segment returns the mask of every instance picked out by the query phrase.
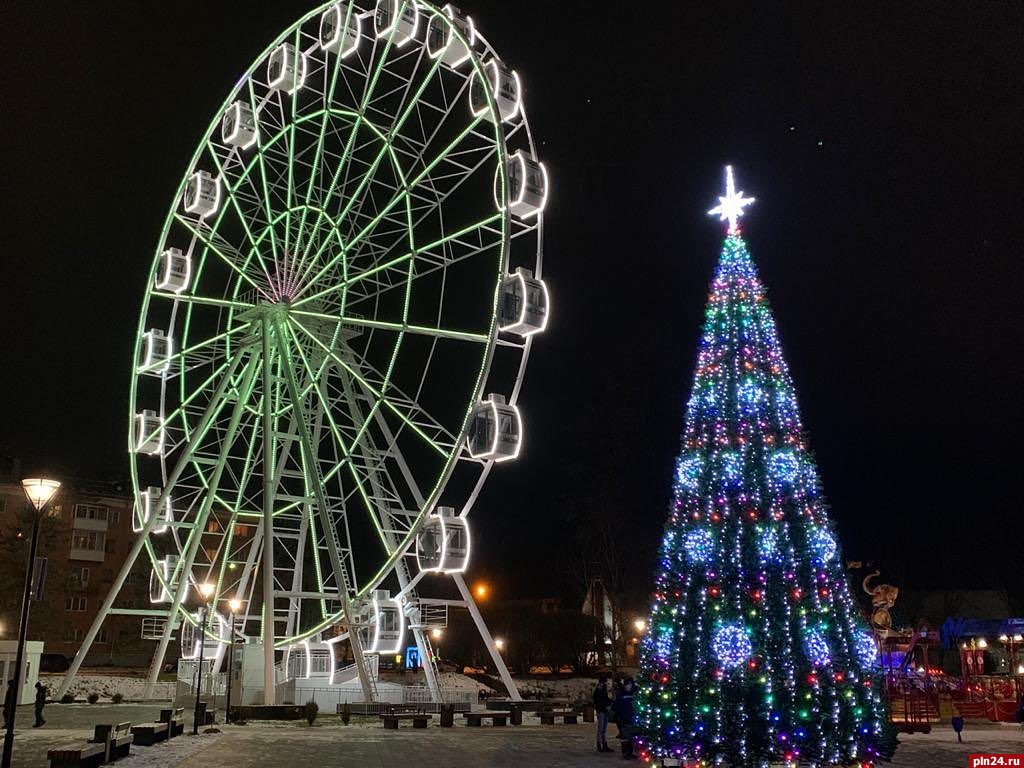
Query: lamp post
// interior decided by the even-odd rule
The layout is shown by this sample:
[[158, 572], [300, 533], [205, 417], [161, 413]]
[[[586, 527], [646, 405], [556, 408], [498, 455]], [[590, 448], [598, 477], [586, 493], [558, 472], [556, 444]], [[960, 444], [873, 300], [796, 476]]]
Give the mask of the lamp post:
[[22, 486], [27, 498], [35, 508], [30, 546], [30, 551], [27, 563], [15, 664], [15, 668], [12, 676], [14, 693], [14, 708], [9, 726], [6, 730], [2, 756], [2, 768], [10, 768], [12, 757], [16, 708], [19, 701], [28, 625], [31, 601], [32, 581], [38, 544], [38, 537], [43, 509], [52, 499], [60, 487], [60, 482], [54, 480], [39, 478], [22, 479]]
[[199, 650], [197, 661], [196, 695], [194, 712], [193, 735], [198, 735], [199, 720], [201, 716], [200, 709], [202, 670], [205, 652], [205, 637], [207, 621], [209, 613], [209, 599], [215, 588], [213, 584], [203, 583], [197, 586], [204, 602], [201, 607], [202, 615], [200, 625], [200, 635]]
[[227, 685], [225, 715], [225, 724], [231, 723], [231, 699], [233, 684], [233, 675], [234, 669], [233, 660], [235, 617], [241, 607], [241, 601], [236, 598], [228, 600], [229, 612], [229, 628], [228, 637], [229, 641], [227, 675]]

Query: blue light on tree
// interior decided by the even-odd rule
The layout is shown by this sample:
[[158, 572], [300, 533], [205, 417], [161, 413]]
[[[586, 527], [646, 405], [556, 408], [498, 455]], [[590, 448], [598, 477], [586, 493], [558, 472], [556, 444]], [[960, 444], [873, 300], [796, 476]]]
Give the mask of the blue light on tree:
[[727, 483], [737, 483], [742, 477], [743, 462], [739, 453], [735, 451], [725, 451], [720, 456], [720, 462], [722, 477]]
[[758, 538], [757, 543], [758, 553], [761, 559], [766, 561], [771, 559], [777, 554], [778, 546], [778, 531], [773, 527], [769, 527], [762, 531]]
[[830, 532], [822, 528], [815, 528], [810, 535], [810, 545], [815, 561], [823, 563], [828, 562], [834, 559], [838, 552], [838, 546], [836, 541]]
[[755, 406], [760, 403], [764, 395], [763, 390], [751, 379], [746, 379], [739, 387], [737, 392], [740, 402], [748, 406]]
[[825, 666], [831, 663], [831, 653], [827, 642], [822, 632], [817, 629], [811, 629], [806, 634], [804, 640], [804, 648], [807, 656], [814, 667]]
[[854, 651], [863, 668], [868, 669], [876, 666], [879, 658], [878, 649], [874, 636], [869, 632], [861, 630], [855, 633], [853, 640], [854, 647]]
[[785, 483], [791, 483], [795, 478], [800, 469], [800, 463], [798, 458], [794, 454], [792, 450], [787, 449], [783, 449], [774, 453], [768, 460], [768, 471], [777, 481]]
[[705, 528], [697, 528], [686, 533], [683, 540], [683, 546], [690, 563], [705, 563], [713, 558], [715, 547], [715, 541], [711, 532]]
[[703, 461], [698, 455], [683, 459], [679, 462], [677, 470], [677, 476], [679, 484], [684, 488], [690, 490], [694, 490], [699, 486], [700, 475], [703, 468]]
[[730, 668], [736, 667], [744, 663], [750, 656], [753, 650], [751, 642], [744, 629], [738, 625], [724, 625], [716, 630], [712, 640], [712, 650], [716, 658], [723, 667]]

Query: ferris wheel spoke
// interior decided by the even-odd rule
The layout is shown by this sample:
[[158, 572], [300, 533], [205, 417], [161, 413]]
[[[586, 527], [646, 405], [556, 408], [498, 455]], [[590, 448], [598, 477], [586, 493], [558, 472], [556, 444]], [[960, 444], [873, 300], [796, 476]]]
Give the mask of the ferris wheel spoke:
[[436, 338], [481, 343], [489, 343], [491, 337], [487, 334], [460, 331], [401, 323], [396, 323], [349, 316], [342, 318], [332, 315], [310, 311], [292, 310], [293, 315], [336, 322], [340, 321], [347, 325], [358, 327], [371, 328], [428, 336]]
[[[174, 218], [189, 230], [197, 240], [201, 242], [206, 249], [217, 256], [240, 278], [251, 285], [257, 292], [271, 300], [270, 294], [247, 274], [244, 269], [225, 253], [231, 247], [225, 242], [218, 244], [214, 242], [214, 232], [209, 236], [204, 233], [195, 224], [176, 212]], [[245, 259], [239, 259], [243, 264]]]
[[[372, 74], [367, 79], [356, 119], [353, 124], [341, 158], [338, 163], [327, 191], [323, 198], [325, 202], [332, 197], [343, 172], [347, 180], [354, 145], [360, 129], [365, 121], [365, 114], [381, 75], [384, 70], [397, 28], [397, 23], [383, 42], [382, 49]], [[299, 273], [304, 280], [306, 276], [305, 266], [308, 254], [308, 248], [303, 253], [299, 263]], [[376, 52], [381, 39], [375, 39], [371, 59]], [[400, 9], [406, 8], [404, 2]]]
[[[315, 284], [329, 272], [347, 252], [365, 238], [394, 207], [408, 198], [411, 189], [417, 185], [439, 164], [444, 161], [448, 154], [472, 133], [473, 128], [484, 118], [478, 117], [471, 121], [470, 125], [461, 131], [451, 143], [427, 164], [425, 168], [406, 186], [404, 190], [390, 200], [384, 207], [363, 229], [347, 242], [343, 252], [326, 263], [312, 279], [303, 279], [303, 285], [294, 298], [299, 298], [310, 286]], [[316, 264], [319, 254], [311, 262]]]
[[448, 451], [428, 435], [400, 409], [379, 391], [366, 381], [345, 361], [300, 323], [293, 318], [289, 318], [290, 322], [289, 327], [297, 327], [315, 341], [329, 357], [367, 388], [374, 396], [405, 423], [415, 433], [420, 436], [427, 445], [443, 456], [447, 457]]
[[[230, 184], [230, 177], [226, 169], [226, 164], [221, 161], [215, 145], [211, 140], [207, 140], [206, 145], [208, 152], [217, 168], [218, 177], [223, 180], [222, 187], [227, 194], [237, 218], [243, 229], [255, 257], [259, 264], [261, 270], [269, 286], [273, 282], [257, 240], [252, 231], [248, 217], [242, 210], [239, 198], [239, 188], [243, 180], [248, 178], [248, 170], [243, 174], [243, 178], [238, 179], [235, 184]], [[218, 219], [218, 230], [222, 219]]]

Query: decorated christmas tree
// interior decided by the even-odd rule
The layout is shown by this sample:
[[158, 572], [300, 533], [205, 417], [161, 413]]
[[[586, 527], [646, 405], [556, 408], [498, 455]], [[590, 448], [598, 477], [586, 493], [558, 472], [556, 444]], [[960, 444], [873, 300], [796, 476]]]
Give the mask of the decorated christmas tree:
[[896, 744], [887, 720], [876, 643], [851, 593], [813, 459], [801, 423], [794, 390], [765, 293], [736, 221], [753, 199], [735, 191], [731, 167], [726, 169], [727, 193], [712, 211], [729, 225], [709, 297], [667, 524], [661, 546], [648, 633], [643, 643], [637, 712], [641, 757], [669, 765], [723, 764], [732, 766], [872, 764], [891, 756]]

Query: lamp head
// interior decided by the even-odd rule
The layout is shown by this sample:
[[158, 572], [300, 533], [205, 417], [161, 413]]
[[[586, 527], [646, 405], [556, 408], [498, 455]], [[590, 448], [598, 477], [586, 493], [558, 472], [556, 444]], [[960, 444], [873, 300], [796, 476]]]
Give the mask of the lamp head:
[[215, 590], [215, 585], [208, 582], [204, 582], [198, 585], [198, 589], [201, 595], [204, 599], [208, 599], [212, 595]]
[[42, 478], [26, 478], [21, 481], [22, 486], [26, 496], [33, 505], [37, 511], [41, 511], [44, 506], [51, 500], [61, 486], [60, 482], [55, 480]]
[[241, 607], [241, 599], [233, 598], [228, 601], [228, 605], [230, 610], [233, 614], [237, 614]]

